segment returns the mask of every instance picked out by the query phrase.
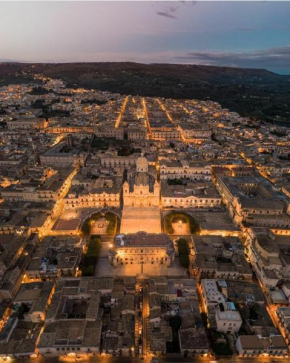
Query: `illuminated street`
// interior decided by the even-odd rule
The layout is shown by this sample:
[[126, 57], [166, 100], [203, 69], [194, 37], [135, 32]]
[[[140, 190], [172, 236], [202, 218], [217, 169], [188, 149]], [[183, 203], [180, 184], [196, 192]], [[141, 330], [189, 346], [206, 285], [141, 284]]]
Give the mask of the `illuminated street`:
[[[106, 76], [106, 65], [100, 71], [97, 64], [63, 64], [60, 69], [94, 70], [94, 82], [80, 87], [78, 77], [72, 82], [65, 81], [71, 76], [48, 77], [45, 71], [47, 64], [22, 66], [20, 63], [9, 63], [11, 69], [21, 68], [12, 78], [15, 82], [0, 87], [0, 361], [44, 362], [158, 362], [250, 363], [290, 363], [288, 337], [290, 333], [290, 169], [289, 129], [225, 106], [206, 95], [202, 99], [182, 98], [184, 90], [192, 88], [189, 71], [192, 65], [184, 67], [186, 81], [175, 77], [176, 65], [171, 65], [171, 77], [156, 77], [151, 64], [143, 75], [143, 86], [153, 76], [154, 87], [131, 94], [100, 90], [93, 84], [101, 79], [104, 90], [106, 85], [130, 88], [129, 77], [140, 77], [135, 67], [141, 67], [128, 61], [120, 72], [118, 62], [111, 65], [110, 77]], [[243, 90], [258, 81], [260, 89], [265, 89], [265, 76], [253, 76], [253, 69], [242, 87], [239, 87], [240, 77], [235, 78], [235, 90]], [[161, 90], [167, 88], [174, 93], [178, 89], [178, 97], [163, 97]], [[207, 82], [202, 82], [197, 94], [202, 95]], [[114, 83], [114, 77], [122, 77], [122, 82]], [[92, 75], [82, 75], [82, 83]], [[13, 77], [21, 77], [19, 85]], [[251, 95], [252, 104], [258, 99]]]

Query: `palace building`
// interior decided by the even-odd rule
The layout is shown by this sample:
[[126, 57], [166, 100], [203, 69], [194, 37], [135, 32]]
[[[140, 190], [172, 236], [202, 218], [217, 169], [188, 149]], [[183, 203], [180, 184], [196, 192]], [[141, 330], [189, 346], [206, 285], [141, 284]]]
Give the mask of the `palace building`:
[[123, 233], [115, 236], [113, 247], [108, 251], [109, 261], [114, 267], [116, 267], [121, 264], [165, 264], [168, 268], [174, 260], [175, 252], [173, 243], [167, 234], [163, 233], [159, 234], [142, 232], [124, 235]]

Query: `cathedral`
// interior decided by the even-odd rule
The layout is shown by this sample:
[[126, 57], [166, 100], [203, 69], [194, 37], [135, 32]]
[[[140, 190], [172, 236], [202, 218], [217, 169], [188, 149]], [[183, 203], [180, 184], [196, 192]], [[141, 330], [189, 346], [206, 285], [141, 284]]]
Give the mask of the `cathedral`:
[[136, 161], [136, 172], [128, 174], [128, 180], [124, 183], [123, 188], [123, 195], [124, 207], [159, 207], [160, 199], [160, 185], [157, 180], [157, 175], [155, 167], [151, 171], [150, 169], [148, 161], [142, 154]]

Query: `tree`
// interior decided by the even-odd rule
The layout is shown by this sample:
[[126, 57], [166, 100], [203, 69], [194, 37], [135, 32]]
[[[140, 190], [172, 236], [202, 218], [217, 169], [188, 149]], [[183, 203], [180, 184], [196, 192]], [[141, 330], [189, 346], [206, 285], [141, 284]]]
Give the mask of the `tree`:
[[112, 213], [108, 212], [105, 217], [107, 218], [105, 219], [109, 222], [107, 228], [106, 232], [110, 235], [114, 235], [116, 231], [118, 224], [118, 219], [116, 215]]
[[174, 232], [172, 227], [172, 223], [175, 223], [180, 220], [184, 223], [188, 223], [190, 227], [190, 230], [191, 234], [196, 234], [198, 233], [200, 228], [199, 225], [193, 217], [186, 213], [180, 212], [172, 212], [165, 216], [164, 222], [165, 232], [169, 234], [173, 234]]
[[81, 228], [82, 234], [86, 235], [90, 234], [92, 222], [97, 220], [103, 217], [105, 217], [106, 221], [108, 222], [107, 226], [106, 233], [110, 235], [114, 235], [115, 234], [117, 229], [118, 229], [118, 217], [114, 213], [108, 212], [104, 214], [103, 214], [99, 212], [91, 215], [83, 224]]
[[81, 228], [81, 231], [83, 235], [87, 235], [90, 234], [90, 221], [88, 218], [83, 224]]
[[256, 311], [254, 306], [251, 306], [249, 310], [249, 319], [253, 320], [257, 320], [259, 317], [258, 313], [256, 312], [258, 311]]
[[101, 237], [97, 235], [95, 236], [91, 236], [88, 247], [86, 255], [84, 259], [83, 265], [82, 268], [82, 275], [85, 276], [93, 276], [95, 271], [95, 266], [97, 262], [98, 258], [101, 248]]
[[183, 255], [179, 255], [179, 258], [181, 266], [185, 268], [188, 268], [190, 263], [189, 256], [185, 254], [181, 254]]
[[180, 329], [182, 322], [182, 321], [181, 317], [176, 315], [177, 316], [174, 316], [170, 317], [169, 322], [169, 326], [176, 331], [178, 331]]
[[181, 264], [184, 268], [188, 268], [190, 263], [189, 255], [190, 251], [188, 244], [188, 243], [185, 239], [179, 238], [181, 239], [178, 239], [177, 243], [179, 255], [179, 259]]
[[179, 254], [185, 254], [189, 255], [190, 251], [189, 248], [188, 243], [185, 239], [181, 238], [179, 238], [177, 242], [178, 248], [178, 249]]

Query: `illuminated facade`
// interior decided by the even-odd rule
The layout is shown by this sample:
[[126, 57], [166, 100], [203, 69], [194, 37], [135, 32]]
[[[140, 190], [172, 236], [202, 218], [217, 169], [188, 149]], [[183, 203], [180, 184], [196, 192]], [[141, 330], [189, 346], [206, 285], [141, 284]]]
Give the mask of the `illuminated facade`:
[[160, 191], [160, 185], [154, 177], [148, 171], [148, 160], [143, 156], [142, 156], [136, 160], [136, 173], [130, 177], [128, 181], [125, 182], [123, 186], [123, 190], [124, 206], [127, 207], [131, 206], [138, 207], [147, 207], [151, 206], [155, 207], [159, 207]]
[[183, 160], [166, 160], [164, 159], [160, 161], [160, 180], [171, 179], [186, 178], [192, 180], [198, 180], [211, 181], [211, 166], [207, 163], [198, 161], [198, 162]]
[[84, 208], [112, 207], [120, 207], [120, 196], [122, 188], [122, 178], [118, 177], [102, 175], [93, 183], [86, 186], [84, 182], [80, 185], [74, 185], [69, 191], [65, 199], [65, 209]]
[[48, 125], [48, 121], [47, 123], [46, 119], [41, 118], [37, 118], [31, 117], [33, 118], [24, 118], [16, 120], [8, 120], [7, 122], [7, 126], [9, 130], [22, 130], [41, 129], [45, 129]]
[[108, 251], [109, 261], [114, 267], [125, 264], [163, 264], [169, 267], [174, 260], [175, 253], [173, 243], [168, 236], [169, 235], [162, 233], [160, 234], [141, 232], [134, 234], [126, 234], [128, 235], [120, 234], [115, 236], [113, 247]]

